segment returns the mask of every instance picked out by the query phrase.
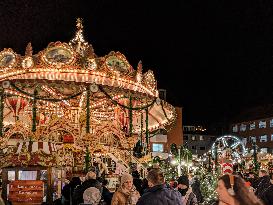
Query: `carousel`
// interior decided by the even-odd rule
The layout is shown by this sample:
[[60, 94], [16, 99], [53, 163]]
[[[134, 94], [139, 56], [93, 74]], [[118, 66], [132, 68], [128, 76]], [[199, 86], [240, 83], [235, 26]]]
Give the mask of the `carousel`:
[[[83, 34], [83, 25], [81, 19], [77, 19], [75, 36], [69, 43], [55, 42], [51, 43], [43, 50], [33, 55], [31, 43], [26, 46], [25, 55], [16, 54], [10, 47], [0, 52], [0, 149], [0, 166], [2, 170], [3, 190], [3, 200], [10, 200], [15, 203], [30, 203], [23, 200], [32, 194], [33, 201], [38, 203], [42, 200], [50, 202], [59, 196], [65, 178], [78, 175], [96, 167], [97, 175], [105, 178], [113, 179], [112, 187], [116, 178], [124, 172], [128, 172], [129, 165], [133, 163], [137, 164], [139, 169], [144, 169], [141, 163], [150, 153], [149, 142], [150, 135], [160, 129], [169, 130], [176, 120], [175, 108], [158, 97], [157, 83], [152, 70], [145, 72], [140, 61], [135, 69], [120, 52], [110, 52], [107, 56], [100, 57], [96, 55], [91, 44], [85, 41]], [[137, 158], [133, 151], [137, 144], [140, 153]], [[42, 192], [38, 197], [33, 194], [36, 188]], [[41, 185], [31, 185], [32, 182]]]

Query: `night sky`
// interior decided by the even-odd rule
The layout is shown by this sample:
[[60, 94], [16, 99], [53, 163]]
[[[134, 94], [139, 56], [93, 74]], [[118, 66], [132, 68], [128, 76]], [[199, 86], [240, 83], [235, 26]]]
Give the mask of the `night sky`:
[[158, 82], [158, 88], [167, 89], [167, 101], [174, 105], [184, 107], [183, 124], [199, 124], [212, 125], [216, 123], [227, 123], [241, 111], [254, 106], [273, 103], [273, 85], [272, 81], [273, 73], [273, 0], [245, 1], [239, 0], [225, 1], [221, 0], [161, 1], [132, 1], [80, 0], [70, 3], [64, 0], [35, 0], [31, 1], [21, 0], [8, 1], [0, 0], [0, 49], [11, 47], [18, 53], [23, 54], [27, 43], [31, 41], [35, 53], [45, 48], [49, 42], [59, 41], [67, 42], [74, 36], [76, 16], [84, 18], [85, 37], [93, 46], [98, 56], [104, 56], [113, 50], [119, 51], [125, 55], [132, 66], [136, 68], [138, 61], [142, 59], [144, 71], [152, 68]]

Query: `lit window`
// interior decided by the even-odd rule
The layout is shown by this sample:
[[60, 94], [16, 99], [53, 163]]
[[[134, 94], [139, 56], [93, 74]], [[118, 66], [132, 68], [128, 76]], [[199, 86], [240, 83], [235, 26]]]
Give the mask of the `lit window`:
[[260, 137], [260, 142], [267, 142], [267, 135], [264, 135]]
[[243, 138], [242, 141], [245, 146], [247, 142], [247, 138]]
[[153, 152], [163, 152], [163, 144], [157, 144], [153, 143]]
[[192, 139], [192, 141], [196, 140], [196, 138], [193, 134]]
[[234, 132], [238, 132], [238, 126], [236, 125], [235, 126], [234, 125], [232, 129], [233, 131]]
[[203, 141], [204, 140], [204, 136], [200, 135], [200, 141]]
[[255, 128], [255, 122], [254, 122], [250, 124], [250, 130], [256, 129]]
[[271, 134], [271, 141], [273, 141], [273, 134]]
[[256, 137], [254, 136], [251, 137], [251, 142], [256, 142]]
[[259, 128], [266, 128], [266, 121], [260, 121], [259, 124]]
[[240, 131], [246, 131], [246, 125], [245, 124], [241, 124], [240, 129]]
[[273, 119], [271, 119], [270, 122], [270, 127], [273, 127]]
[[267, 153], [268, 149], [269, 148], [262, 148], [259, 150], [263, 153]]

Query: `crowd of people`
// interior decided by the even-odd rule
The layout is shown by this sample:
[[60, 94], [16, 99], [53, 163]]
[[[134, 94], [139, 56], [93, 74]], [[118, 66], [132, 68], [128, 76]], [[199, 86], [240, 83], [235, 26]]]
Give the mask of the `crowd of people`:
[[[200, 205], [205, 199], [201, 192], [199, 179], [193, 175], [182, 175], [174, 182], [170, 184], [166, 183], [164, 179], [164, 174], [160, 168], [153, 168], [148, 173], [146, 179], [140, 179], [140, 174], [136, 171], [132, 172], [132, 174], [126, 173], [121, 176], [119, 185], [114, 193], [110, 192], [107, 188], [107, 180], [102, 180], [101, 178], [97, 178], [95, 172], [89, 172], [86, 176], [84, 182], [81, 182], [80, 178], [76, 177], [72, 178], [70, 183], [63, 187], [61, 200], [60, 198], [53, 203], [64, 205], [77, 205], [82, 204], [103, 205]], [[224, 175], [219, 178], [216, 190], [218, 194], [218, 201], [212, 203], [215, 205], [273, 205], [273, 176], [268, 174], [265, 170], [260, 170], [258, 178], [252, 173], [248, 173], [247, 177], [237, 173]]]
[[[84, 180], [78, 177], [73, 177], [70, 182], [63, 187], [61, 198], [55, 200], [53, 205], [201, 205], [206, 199], [202, 194], [200, 190], [200, 182], [196, 176], [189, 174], [188, 176], [184, 175], [180, 176], [177, 180], [170, 183], [165, 182], [164, 174], [160, 168], [151, 168], [145, 179], [140, 179], [139, 173], [135, 170], [132, 174], [124, 173], [120, 178], [120, 182], [115, 192], [110, 192], [107, 187], [108, 181], [102, 178], [97, 177], [96, 173], [91, 171], [86, 174]], [[216, 190], [218, 197], [218, 201], [211, 202], [211, 205], [273, 205], [273, 175], [264, 170], [260, 170], [257, 177], [251, 172], [246, 175], [242, 175], [239, 173], [227, 174], [223, 175], [219, 178]], [[0, 200], [0, 205], [4, 202]]]

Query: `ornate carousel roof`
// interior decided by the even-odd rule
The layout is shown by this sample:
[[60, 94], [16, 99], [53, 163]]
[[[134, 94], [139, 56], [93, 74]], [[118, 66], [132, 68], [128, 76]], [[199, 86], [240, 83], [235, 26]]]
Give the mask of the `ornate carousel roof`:
[[[74, 38], [68, 43], [57, 42], [51, 43], [43, 50], [33, 55], [31, 44], [29, 43], [26, 48], [25, 55], [18, 54], [10, 48], [4, 50], [0, 52], [0, 83], [2, 83], [2, 92], [6, 95], [3, 116], [5, 126], [15, 123], [19, 119], [23, 119], [29, 126], [33, 120], [30, 115], [33, 110], [34, 101], [38, 103], [35, 108], [40, 114], [36, 116], [38, 125], [46, 124], [48, 120], [52, 115], [69, 119], [73, 123], [81, 122], [84, 117], [84, 112], [82, 112], [87, 106], [90, 107], [90, 116], [94, 122], [118, 120], [122, 129], [127, 122], [130, 115], [133, 116], [132, 124], [134, 133], [138, 133], [147, 128], [139, 124], [148, 116], [149, 118], [148, 128], [150, 131], [169, 126], [176, 121], [176, 116], [174, 107], [158, 98], [157, 83], [152, 70], [143, 73], [142, 64], [140, 61], [135, 70], [129, 63], [124, 55], [119, 52], [111, 52], [107, 55], [99, 58], [94, 52], [92, 45], [85, 41], [83, 34], [83, 27], [81, 19], [77, 19], [77, 29]], [[90, 98], [90, 102], [86, 104], [86, 98]], [[144, 112], [146, 108], [148, 112]]]

